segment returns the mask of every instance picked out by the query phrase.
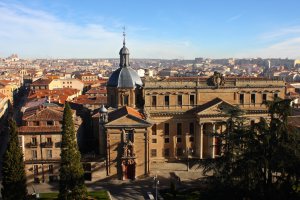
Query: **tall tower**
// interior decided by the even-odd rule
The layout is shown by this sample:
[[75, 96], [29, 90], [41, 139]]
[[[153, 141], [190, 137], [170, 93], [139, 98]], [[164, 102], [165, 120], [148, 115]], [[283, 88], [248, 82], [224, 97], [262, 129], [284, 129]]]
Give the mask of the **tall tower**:
[[125, 29], [123, 35], [123, 47], [119, 50], [120, 61], [119, 68], [113, 72], [109, 79], [107, 83], [108, 103], [108, 107], [119, 108], [125, 106], [129, 106], [134, 108], [138, 107], [138, 108], [143, 106], [143, 101], [142, 90], [143, 84], [140, 77], [138, 76], [137, 72], [130, 67], [129, 58], [129, 51], [126, 46]]

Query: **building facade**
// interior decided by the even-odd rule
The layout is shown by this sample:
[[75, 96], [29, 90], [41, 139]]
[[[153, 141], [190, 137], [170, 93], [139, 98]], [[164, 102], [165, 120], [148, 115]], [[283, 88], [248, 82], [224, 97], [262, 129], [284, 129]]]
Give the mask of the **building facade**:
[[62, 137], [61, 134], [61, 130], [63, 115], [63, 108], [59, 107], [42, 107], [40, 108], [29, 109], [24, 112], [22, 121], [23, 125], [18, 128], [20, 146], [22, 147], [24, 157], [25, 169], [26, 174], [28, 182], [45, 182], [58, 180], [59, 168], [60, 164], [61, 142]]
[[196, 159], [214, 158], [222, 153], [217, 144], [221, 143], [212, 135], [226, 131], [226, 121], [229, 117], [223, 112], [224, 107], [238, 107], [244, 110], [249, 124], [259, 121], [261, 117], [268, 117], [267, 108], [263, 103], [278, 97], [284, 98], [285, 92], [285, 83], [281, 80], [272, 80], [263, 78], [225, 77], [216, 71], [211, 77], [171, 77], [160, 79], [156, 79], [146, 76], [143, 82], [129, 64], [129, 51], [126, 47], [124, 39], [123, 47], [120, 51], [120, 67], [110, 77], [107, 84], [107, 91], [108, 109], [102, 107], [99, 114], [93, 116], [99, 121], [99, 151], [107, 160], [106, 164], [107, 175], [116, 176], [122, 179], [133, 179], [144, 174], [148, 174], [151, 169], [151, 163], [179, 160], [184, 160], [189, 157]]

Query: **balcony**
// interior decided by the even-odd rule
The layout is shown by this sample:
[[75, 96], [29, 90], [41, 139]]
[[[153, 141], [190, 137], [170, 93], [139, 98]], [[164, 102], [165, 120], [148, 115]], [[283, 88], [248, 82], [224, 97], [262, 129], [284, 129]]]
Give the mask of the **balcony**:
[[52, 148], [53, 146], [53, 142], [44, 142], [43, 144], [42, 142], [42, 147], [47, 148]]
[[31, 143], [28, 143], [27, 142], [26, 147], [31, 148], [37, 148], [38, 147], [38, 143], [37, 142], [35, 143], [29, 142]]

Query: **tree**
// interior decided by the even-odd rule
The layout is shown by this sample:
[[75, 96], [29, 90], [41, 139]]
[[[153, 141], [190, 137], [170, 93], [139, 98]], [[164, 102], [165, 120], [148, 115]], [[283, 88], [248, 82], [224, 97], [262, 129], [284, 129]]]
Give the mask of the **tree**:
[[83, 168], [81, 162], [81, 158], [76, 139], [75, 135], [75, 131], [71, 108], [67, 102], [65, 105], [63, 117], [62, 132], [61, 157], [60, 175], [59, 188], [59, 199], [65, 200], [74, 199], [84, 199], [87, 193], [86, 188], [84, 184], [84, 173]]
[[2, 182], [3, 187], [1, 193], [2, 191], [2, 198], [5, 200], [14, 200], [18, 199], [21, 200], [26, 198], [27, 193], [26, 180], [25, 169], [23, 159], [23, 154], [21, 149], [19, 145], [16, 122], [12, 119], [9, 119], [8, 123], [9, 139], [8, 145], [5, 153], [3, 158], [2, 175], [3, 175]]
[[297, 191], [299, 184], [300, 144], [299, 132], [287, 124], [290, 111], [290, 101], [286, 100], [276, 99], [275, 101], [267, 103], [270, 119], [261, 118], [260, 122], [251, 126], [247, 125], [246, 120], [243, 116], [242, 111], [237, 108], [232, 109], [223, 109], [228, 116], [227, 125], [227, 130], [223, 133], [213, 135], [223, 140], [221, 147], [223, 152], [222, 156], [213, 160], [209, 160], [203, 163], [204, 168], [204, 172], [214, 172], [213, 177], [220, 189], [227, 198], [240, 199], [244, 198], [253, 199], [295, 199], [299, 197]]

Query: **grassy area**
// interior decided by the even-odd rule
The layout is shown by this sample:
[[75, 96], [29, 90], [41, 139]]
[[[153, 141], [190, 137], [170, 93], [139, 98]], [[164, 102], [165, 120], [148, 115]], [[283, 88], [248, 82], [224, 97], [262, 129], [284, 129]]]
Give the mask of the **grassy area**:
[[[102, 200], [107, 200], [109, 199], [107, 191], [103, 190], [98, 191], [90, 192], [88, 193], [89, 199]], [[40, 193], [40, 199], [45, 200], [50, 200], [57, 199], [58, 193]]]

